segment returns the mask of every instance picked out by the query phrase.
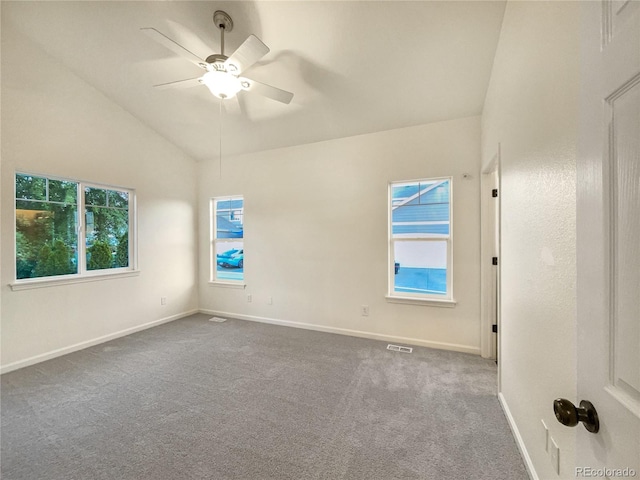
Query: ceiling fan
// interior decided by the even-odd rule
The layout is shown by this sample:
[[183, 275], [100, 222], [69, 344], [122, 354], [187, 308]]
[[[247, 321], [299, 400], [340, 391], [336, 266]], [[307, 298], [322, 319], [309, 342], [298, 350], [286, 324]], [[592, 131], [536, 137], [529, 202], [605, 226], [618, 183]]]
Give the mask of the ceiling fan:
[[205, 84], [213, 95], [223, 100], [234, 98], [241, 90], [259, 94], [272, 99], [286, 104], [290, 103], [293, 97], [293, 93], [256, 81], [240, 75], [270, 51], [268, 47], [255, 35], [250, 35], [231, 56], [227, 57], [224, 53], [224, 34], [233, 30], [233, 22], [231, 18], [226, 12], [218, 10], [213, 15], [214, 25], [221, 31], [221, 53], [208, 55], [207, 59], [203, 59], [175, 41], [154, 28], [150, 27], [141, 28], [142, 31], [155, 41], [190, 61], [206, 71], [201, 77], [170, 82], [153, 86], [160, 89], [171, 88], [187, 88]]

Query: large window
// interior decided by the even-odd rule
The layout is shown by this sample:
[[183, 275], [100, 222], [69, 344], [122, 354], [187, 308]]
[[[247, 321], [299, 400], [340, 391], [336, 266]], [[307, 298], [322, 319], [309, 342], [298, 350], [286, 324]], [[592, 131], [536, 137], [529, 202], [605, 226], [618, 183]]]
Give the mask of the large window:
[[390, 228], [389, 251], [389, 297], [411, 297], [441, 300], [452, 300], [452, 247], [451, 210], [451, 178], [440, 178], [391, 183], [389, 189]]
[[244, 235], [244, 202], [241, 196], [215, 198], [211, 200], [211, 281], [224, 282], [236, 282], [240, 283], [244, 281], [244, 247], [243, 243]]
[[68, 179], [53, 178], [21, 173], [15, 175], [16, 259], [16, 281], [48, 277], [94, 275], [98, 273], [113, 273], [133, 269], [132, 249], [134, 192], [129, 189], [101, 186]]

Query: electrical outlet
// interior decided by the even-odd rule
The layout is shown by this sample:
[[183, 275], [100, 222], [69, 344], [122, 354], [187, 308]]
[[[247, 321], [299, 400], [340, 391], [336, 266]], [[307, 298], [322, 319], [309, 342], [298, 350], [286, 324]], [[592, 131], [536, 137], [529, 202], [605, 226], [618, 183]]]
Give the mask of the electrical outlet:
[[367, 305], [362, 305], [361, 308], [361, 315], [364, 316], [369, 316], [369, 306]]
[[544, 420], [541, 420], [542, 428], [543, 426], [543, 431], [541, 439], [544, 446], [546, 452], [550, 451], [549, 450], [549, 431]]
[[549, 437], [549, 452], [551, 460], [552, 465], [556, 473], [559, 475], [560, 467], [559, 456], [560, 454], [558, 445], [552, 437]]
[[251, 294], [247, 294], [247, 302], [250, 303], [252, 302], [252, 296]]
[[167, 297], [161, 297], [161, 300], [160, 298], [161, 305], [166, 305], [167, 303]]
[[272, 297], [268, 297], [267, 302], [268, 305], [272, 305], [273, 303], [273, 299]]

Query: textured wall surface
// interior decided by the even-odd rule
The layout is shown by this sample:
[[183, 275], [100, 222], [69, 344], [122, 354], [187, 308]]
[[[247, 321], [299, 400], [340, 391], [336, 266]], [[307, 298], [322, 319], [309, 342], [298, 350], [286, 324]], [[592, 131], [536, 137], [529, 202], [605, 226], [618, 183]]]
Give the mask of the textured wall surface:
[[575, 242], [576, 152], [579, 39], [577, 2], [513, 2], [508, 4], [482, 120], [483, 132], [483, 162], [489, 162], [501, 144], [502, 177], [501, 192], [502, 223], [501, 370], [502, 393], [540, 479], [556, 478], [544, 444], [543, 419], [560, 448], [561, 478], [573, 478], [575, 431], [559, 424], [554, 417], [552, 403], [556, 397], [574, 398], [576, 387], [576, 249]]
[[[196, 268], [196, 225], [195, 162], [60, 64], [54, 61], [25, 37], [3, 25], [2, 38], [2, 270], [1, 278], [2, 314], [2, 367], [6, 366], [192, 310], [197, 309]], [[18, 291], [12, 291], [8, 285], [15, 280], [14, 239], [14, 171], [57, 176], [136, 189], [138, 205], [138, 246], [140, 275], [132, 277]], [[161, 296], [167, 297], [167, 306], [161, 306]]]
[[[199, 172], [200, 246], [200, 302], [203, 309], [265, 319], [310, 324], [315, 328], [399, 337], [426, 345], [479, 353], [479, 211], [480, 117], [462, 119], [223, 159], [222, 179], [217, 162], [201, 163]], [[386, 299], [388, 258], [388, 182], [443, 176], [453, 176], [454, 296], [458, 303], [455, 308], [447, 308], [388, 303]], [[223, 195], [245, 195], [245, 290], [209, 286], [205, 260], [209, 254], [209, 198]], [[370, 316], [360, 316], [360, 305], [370, 305]], [[252, 303], [247, 303], [246, 294], [252, 294]], [[269, 297], [273, 297], [273, 305], [266, 304]]]

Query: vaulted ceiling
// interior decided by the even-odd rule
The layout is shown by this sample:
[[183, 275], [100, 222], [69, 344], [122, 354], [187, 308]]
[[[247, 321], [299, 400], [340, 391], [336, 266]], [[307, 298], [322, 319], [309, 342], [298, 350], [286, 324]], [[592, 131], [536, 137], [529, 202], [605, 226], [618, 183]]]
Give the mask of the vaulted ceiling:
[[198, 161], [218, 156], [220, 117], [219, 101], [203, 86], [177, 90], [155, 90], [152, 85], [201, 76], [204, 71], [142, 34], [141, 27], [154, 27], [203, 57], [220, 52], [219, 32], [212, 23], [213, 11], [224, 10], [233, 18], [234, 29], [225, 36], [225, 54], [231, 54], [251, 33], [257, 36], [272, 50], [244, 74], [251, 78], [295, 93], [293, 100], [288, 106], [246, 91], [239, 94], [241, 111], [222, 111], [223, 152], [230, 154], [271, 149], [481, 114], [505, 7], [505, 1], [211, 1], [140, 2], [136, 1], [14, 2], [2, 1], [2, 22], [27, 36], [50, 56]]

